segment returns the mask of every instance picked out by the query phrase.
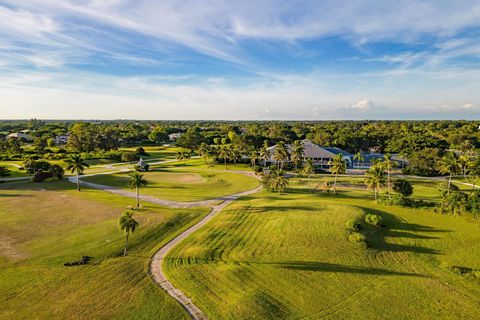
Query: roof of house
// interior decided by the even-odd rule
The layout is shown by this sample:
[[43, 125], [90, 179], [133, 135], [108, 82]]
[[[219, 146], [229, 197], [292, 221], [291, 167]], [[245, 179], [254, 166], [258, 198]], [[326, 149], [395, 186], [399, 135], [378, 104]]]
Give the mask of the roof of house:
[[322, 147], [326, 150], [336, 155], [338, 154], [342, 154], [344, 156], [349, 157], [353, 157], [353, 155], [346, 151], [336, 147]]
[[[304, 157], [307, 158], [313, 158], [317, 159], [322, 158], [333, 158], [336, 154], [326, 149], [315, 144], [308, 140], [303, 140], [302, 142], [304, 149]], [[268, 148], [269, 151], [272, 156], [275, 152], [276, 146], [273, 146]], [[290, 153], [292, 149], [292, 144], [289, 144], [285, 146]]]

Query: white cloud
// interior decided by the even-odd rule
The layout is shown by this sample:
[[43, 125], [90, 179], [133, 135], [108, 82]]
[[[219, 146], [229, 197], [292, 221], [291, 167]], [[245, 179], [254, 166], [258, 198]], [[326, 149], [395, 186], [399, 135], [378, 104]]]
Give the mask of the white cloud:
[[373, 108], [376, 105], [370, 100], [360, 100], [355, 104], [351, 106], [351, 107], [355, 109], [366, 110]]

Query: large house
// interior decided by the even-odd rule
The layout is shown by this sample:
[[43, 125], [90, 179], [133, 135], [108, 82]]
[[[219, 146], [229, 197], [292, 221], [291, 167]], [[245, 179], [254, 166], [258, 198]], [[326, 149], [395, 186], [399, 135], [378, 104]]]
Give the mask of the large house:
[[34, 139], [31, 135], [21, 131], [19, 132], [11, 133], [7, 135], [7, 138], [16, 139], [24, 140], [29, 142], [34, 140]]
[[[353, 169], [367, 169], [371, 167], [376, 161], [383, 161], [385, 158], [385, 154], [379, 153], [362, 153], [362, 160], [353, 160], [352, 165]], [[404, 158], [400, 156], [397, 154], [392, 154], [391, 156], [391, 160], [397, 163], [397, 168], [403, 168], [408, 165], [408, 161]]]
[[[352, 159], [353, 155], [345, 151], [338, 148], [332, 147], [322, 147], [313, 143], [308, 140], [303, 140], [302, 144], [304, 148], [304, 161], [311, 159], [316, 166], [325, 167], [325, 168], [330, 166], [329, 163], [337, 154], [342, 154], [343, 159], [348, 164], [346, 165], [350, 167], [352, 163]], [[266, 164], [275, 164], [276, 162], [274, 158], [275, 152], [277, 145], [268, 148], [270, 155], [269, 159], [266, 162]], [[285, 145], [288, 152], [291, 153], [293, 146], [290, 144]]]

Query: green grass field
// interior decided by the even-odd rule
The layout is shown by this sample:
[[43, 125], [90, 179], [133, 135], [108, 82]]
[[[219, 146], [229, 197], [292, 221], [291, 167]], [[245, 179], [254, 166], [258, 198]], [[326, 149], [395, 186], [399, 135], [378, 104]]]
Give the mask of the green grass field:
[[[131, 203], [131, 199], [121, 197], [95, 190], [86, 189], [81, 192], [73, 191], [69, 182], [35, 184], [29, 183], [2, 185], [0, 191], [0, 219], [2, 223], [0, 230], [0, 319], [188, 319], [182, 308], [153, 283], [147, 273], [149, 259], [160, 246], [173, 236], [197, 221], [209, 211], [205, 208], [186, 209], [170, 209], [146, 203], [144, 208], [136, 216], [140, 224], [140, 229], [131, 236], [129, 256], [120, 258], [124, 238], [116, 225], [120, 213]], [[89, 266], [64, 267], [63, 263], [76, 260], [85, 255], [93, 256], [93, 260]]]
[[[144, 173], [144, 178], [148, 181], [148, 185], [140, 190], [142, 194], [151, 195], [164, 199], [179, 201], [194, 201], [205, 200], [236, 193], [254, 188], [260, 183], [254, 178], [232, 172], [219, 171], [185, 168], [181, 166], [175, 169], [171, 167], [161, 168], [157, 168], [152, 171]], [[83, 180], [100, 184], [121, 188], [128, 189], [127, 185], [129, 180], [128, 173], [119, 173], [111, 175], [101, 175], [89, 177], [84, 177]]]
[[[361, 189], [340, 190], [338, 196], [307, 192], [305, 182], [292, 181], [288, 195], [277, 195], [266, 192], [237, 201], [224, 210], [207, 226], [186, 240], [172, 251], [166, 263], [167, 274], [174, 284], [193, 298], [194, 302], [213, 319], [480, 319], [480, 280], [466, 278], [441, 267], [441, 263], [451, 266], [480, 269], [480, 225], [463, 217], [446, 216], [435, 214], [429, 210], [409, 209], [377, 205], [370, 193]], [[368, 227], [365, 223], [362, 231], [367, 237], [368, 249], [348, 241], [345, 222], [353, 217], [361, 217], [367, 213], [381, 214], [387, 224], [385, 228]], [[425, 190], [428, 197], [434, 197], [430, 186], [417, 186], [416, 196], [421, 197]]]

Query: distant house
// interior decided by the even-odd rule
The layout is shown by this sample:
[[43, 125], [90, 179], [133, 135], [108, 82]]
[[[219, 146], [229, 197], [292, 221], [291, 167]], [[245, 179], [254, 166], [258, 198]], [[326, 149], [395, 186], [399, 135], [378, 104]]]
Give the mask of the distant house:
[[29, 141], [29, 142], [34, 140], [34, 138], [30, 135], [26, 133], [22, 132], [18, 132], [14, 133], [11, 133], [7, 135], [7, 138], [15, 139], [19, 139], [27, 141]]
[[[354, 169], [367, 169], [371, 167], [375, 162], [380, 161], [384, 161], [385, 157], [385, 154], [379, 153], [363, 153], [362, 156], [364, 160], [363, 160], [359, 162], [357, 161], [353, 161], [353, 165], [352, 165]], [[391, 160], [397, 163], [397, 168], [401, 168], [405, 167], [408, 163], [408, 162], [405, 158], [401, 157], [397, 154], [392, 154]]]
[[[330, 167], [329, 162], [338, 154], [342, 154], [343, 158], [346, 162], [348, 166], [351, 166], [352, 161], [351, 159], [352, 155], [345, 151], [338, 148], [330, 147], [322, 147], [318, 145], [313, 143], [309, 140], [303, 140], [302, 142], [304, 149], [304, 161], [310, 159], [313, 161], [314, 165], [326, 168]], [[270, 164], [275, 164], [276, 162], [274, 159], [275, 151], [278, 146], [273, 146], [267, 149], [270, 153], [270, 157], [266, 162]], [[293, 145], [287, 144], [286, 148], [289, 153], [291, 152]]]
[[69, 138], [69, 135], [60, 135], [56, 136], [54, 140], [55, 140], [55, 144], [58, 145], [63, 145], [67, 143]]
[[170, 141], [175, 141], [183, 135], [183, 133], [179, 132], [177, 133], [172, 133], [168, 135]]

